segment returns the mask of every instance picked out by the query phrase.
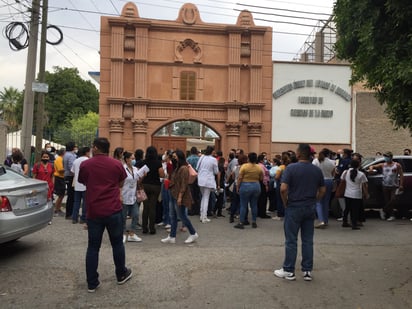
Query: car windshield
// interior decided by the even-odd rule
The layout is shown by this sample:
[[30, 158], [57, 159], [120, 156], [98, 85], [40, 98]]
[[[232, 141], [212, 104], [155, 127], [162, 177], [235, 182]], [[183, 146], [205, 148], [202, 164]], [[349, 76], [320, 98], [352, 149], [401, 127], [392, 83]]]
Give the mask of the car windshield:
[[366, 166], [371, 165], [369, 164], [373, 162], [377, 159], [374, 157], [365, 157], [367, 158], [363, 158], [362, 161], [361, 165], [361, 169], [364, 169]]
[[8, 168], [6, 168], [2, 166], [0, 166], [0, 181], [17, 180], [23, 179], [26, 177]]

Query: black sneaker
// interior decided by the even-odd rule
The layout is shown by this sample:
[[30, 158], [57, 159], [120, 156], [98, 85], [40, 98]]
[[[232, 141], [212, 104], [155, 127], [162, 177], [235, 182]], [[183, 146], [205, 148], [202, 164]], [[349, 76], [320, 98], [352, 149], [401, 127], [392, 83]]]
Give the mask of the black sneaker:
[[100, 287], [100, 283], [98, 283], [96, 287], [93, 288], [89, 287], [88, 290], [89, 293], [93, 293], [97, 291], [96, 290]]
[[303, 274], [303, 279], [306, 281], [312, 281], [312, 279], [311, 272], [309, 271], [304, 271]]
[[257, 226], [256, 222], [253, 222], [252, 224], [252, 228], [257, 228]]
[[126, 268], [126, 272], [122, 277], [118, 278], [117, 282], [120, 286], [121, 285], [125, 283], [130, 279], [131, 279], [132, 275], [132, 270], [130, 268]]
[[233, 227], [239, 229], [244, 229], [244, 225], [240, 223], [238, 223], [238, 224]]

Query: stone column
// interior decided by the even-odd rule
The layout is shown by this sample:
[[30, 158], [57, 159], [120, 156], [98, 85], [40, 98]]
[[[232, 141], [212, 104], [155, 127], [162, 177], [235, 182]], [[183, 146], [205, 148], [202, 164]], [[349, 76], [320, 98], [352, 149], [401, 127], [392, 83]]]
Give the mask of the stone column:
[[122, 139], [123, 134], [124, 130], [124, 119], [122, 118], [112, 118], [110, 119], [109, 120], [109, 132], [110, 136], [109, 138], [111, 146], [112, 150], [113, 149], [122, 145], [123, 144]]
[[227, 141], [226, 145], [230, 146], [227, 148], [235, 148], [235, 149], [239, 148], [239, 143], [240, 131], [241, 123], [239, 122], [226, 122], [226, 135]]
[[133, 126], [134, 144], [134, 149], [138, 149], [139, 148], [144, 150], [145, 151], [147, 147], [147, 143], [146, 138], [147, 134], [148, 120], [146, 119], [133, 119], [132, 122]]
[[262, 123], [248, 123], [248, 137], [249, 151], [254, 152], [258, 154], [260, 153], [260, 143], [261, 139]]

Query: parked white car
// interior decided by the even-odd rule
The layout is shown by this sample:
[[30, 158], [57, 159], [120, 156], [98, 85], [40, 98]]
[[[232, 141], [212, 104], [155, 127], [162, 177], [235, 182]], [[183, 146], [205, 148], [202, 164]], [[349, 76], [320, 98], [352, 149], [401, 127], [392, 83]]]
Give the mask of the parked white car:
[[14, 240], [37, 231], [47, 226], [52, 219], [53, 215], [53, 206], [52, 201], [47, 201], [48, 186], [47, 182], [29, 178], [18, 173], [7, 167], [0, 166], [0, 244]]

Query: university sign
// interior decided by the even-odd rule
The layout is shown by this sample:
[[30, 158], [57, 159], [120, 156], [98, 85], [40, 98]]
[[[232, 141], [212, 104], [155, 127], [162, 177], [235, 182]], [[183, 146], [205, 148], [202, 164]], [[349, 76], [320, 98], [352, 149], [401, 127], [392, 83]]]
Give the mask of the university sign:
[[274, 91], [272, 95], [273, 99], [273, 111], [272, 142], [300, 142], [323, 143], [349, 143], [351, 131], [351, 89], [349, 85], [350, 73], [349, 66], [335, 65], [291, 63], [274, 63]]

